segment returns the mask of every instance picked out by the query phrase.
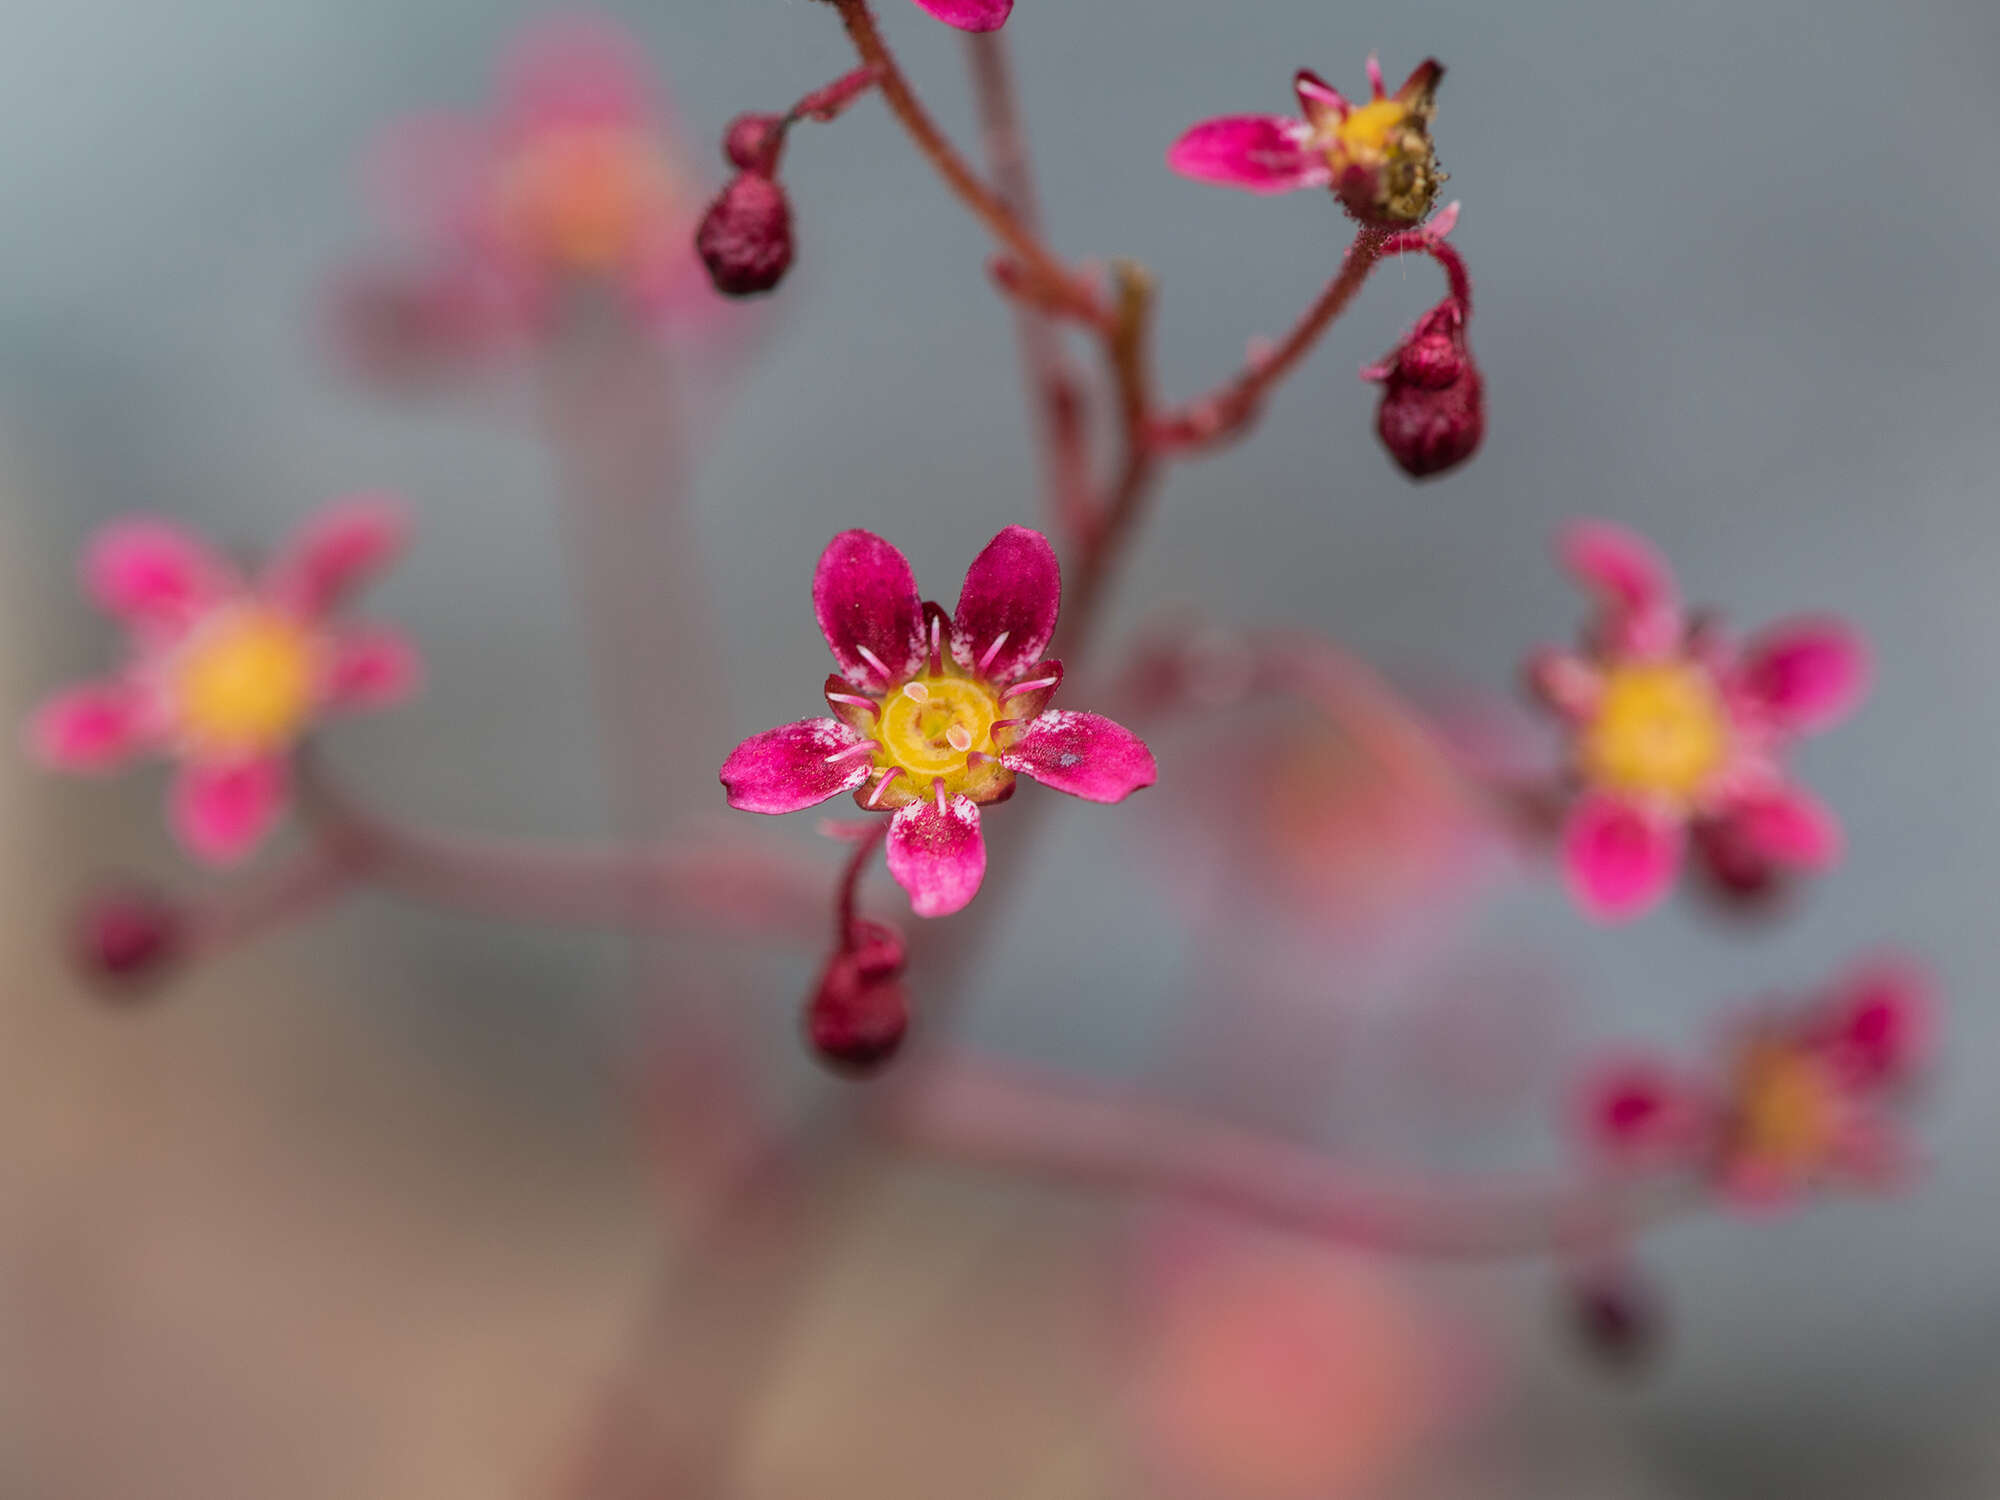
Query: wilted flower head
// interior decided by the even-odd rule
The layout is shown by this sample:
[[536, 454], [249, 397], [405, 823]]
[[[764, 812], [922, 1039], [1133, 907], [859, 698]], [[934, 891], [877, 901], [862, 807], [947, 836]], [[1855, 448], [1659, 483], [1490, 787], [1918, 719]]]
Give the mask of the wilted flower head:
[[1394, 95], [1386, 95], [1379, 61], [1369, 58], [1371, 99], [1358, 107], [1310, 71], [1300, 70], [1294, 83], [1304, 120], [1275, 116], [1234, 116], [1209, 120], [1188, 130], [1169, 151], [1168, 164], [1185, 176], [1260, 193], [1280, 193], [1328, 186], [1355, 218], [1370, 225], [1404, 227], [1420, 222], [1433, 206], [1444, 175], [1439, 171], [1429, 129], [1443, 67], [1433, 58], [1420, 64]]
[[498, 104], [486, 118], [436, 115], [409, 121], [389, 135], [378, 174], [388, 207], [418, 240], [427, 262], [401, 277], [383, 274], [355, 282], [353, 293], [397, 294], [405, 305], [420, 295], [481, 316], [477, 325], [446, 324], [469, 344], [544, 330], [564, 289], [588, 285], [616, 290], [640, 313], [656, 315], [698, 307], [708, 292], [689, 242], [704, 203], [635, 45], [606, 21], [566, 16], [525, 33], [501, 71]]
[[1601, 1068], [1586, 1092], [1584, 1127], [1595, 1149], [1614, 1163], [1655, 1168], [1692, 1167], [1706, 1173], [1725, 1196], [1750, 1207], [1787, 1203], [1806, 1188], [1833, 1180], [1876, 1189], [1896, 1184], [1907, 1165], [1895, 1111], [1929, 1058], [1935, 1004], [1926, 978], [1905, 962], [1886, 960], [1862, 965], [1804, 1005], [1762, 1013], [1737, 1030], [1714, 1067], [1705, 1072], [1684, 1070], [1643, 1058]]
[[920, 599], [909, 562], [893, 545], [868, 531], [850, 530], [835, 537], [819, 559], [813, 587], [816, 618], [840, 669], [824, 685], [832, 717], [800, 721], [751, 737], [732, 752], [719, 772], [731, 807], [773, 815], [805, 808], [850, 790], [862, 808], [894, 813], [887, 841], [887, 864], [921, 916], [943, 916], [964, 907], [978, 891], [987, 861], [978, 807], [1010, 797], [1019, 773], [1086, 800], [1113, 803], [1156, 780], [1152, 754], [1132, 732], [1096, 714], [1048, 708], [1063, 676], [1060, 662], [1041, 658], [1054, 633], [1061, 591], [1056, 554], [1041, 534], [1015, 525], [999, 533], [969, 567], [954, 615]]
[[1678, 871], [1690, 826], [1725, 825], [1725, 849], [1795, 869], [1823, 869], [1840, 855], [1840, 832], [1832, 814], [1787, 778], [1782, 758], [1792, 739], [1836, 724], [1865, 692], [1869, 663], [1861, 641], [1845, 623], [1825, 616], [1784, 621], [1741, 648], [1728, 641], [1715, 621], [1685, 616], [1670, 570], [1643, 539], [1605, 522], [1576, 523], [1563, 534], [1560, 555], [1600, 604], [1580, 654], [1546, 649], [1531, 660], [1528, 675], [1537, 695], [1570, 725], [1570, 768], [1578, 787], [1563, 839], [1570, 884], [1581, 905], [1610, 920], [1638, 915], [1662, 897]]
[[386, 706], [413, 690], [420, 670], [415, 651], [401, 635], [378, 625], [341, 623], [334, 617], [349, 597], [399, 550], [406, 530], [399, 511], [380, 498], [362, 497], [331, 506], [305, 525], [272, 565], [252, 579], [198, 538], [167, 521], [135, 517], [112, 524], [93, 537], [82, 564], [86, 589], [128, 631], [128, 659], [116, 675], [59, 692], [35, 713], [29, 727], [29, 749], [46, 765], [67, 771], [102, 772], [147, 749], [180, 762], [170, 801], [171, 825], [185, 848], [202, 859], [221, 863], [245, 856], [266, 833], [285, 803], [290, 753], [320, 716], [330, 712]]

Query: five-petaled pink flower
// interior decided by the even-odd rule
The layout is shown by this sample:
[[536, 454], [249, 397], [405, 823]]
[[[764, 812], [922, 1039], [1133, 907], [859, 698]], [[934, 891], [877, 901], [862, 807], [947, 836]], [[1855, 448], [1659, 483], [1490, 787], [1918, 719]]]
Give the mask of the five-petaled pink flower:
[[132, 518], [113, 523], [92, 538], [81, 567], [87, 592], [129, 632], [129, 660], [114, 676], [62, 690], [34, 713], [27, 733], [32, 754], [52, 768], [81, 772], [109, 770], [141, 751], [154, 750], [181, 762], [170, 798], [171, 825], [184, 846], [201, 859], [224, 863], [246, 855], [271, 827], [287, 800], [288, 756], [317, 718], [331, 711], [385, 707], [415, 689], [421, 667], [407, 639], [380, 624], [336, 622], [338, 607], [400, 549], [406, 529], [399, 509], [379, 497], [358, 497], [329, 507], [305, 525], [274, 563], [253, 579], [201, 540], [164, 519]]
[[1562, 559], [1600, 604], [1581, 654], [1547, 648], [1530, 660], [1529, 679], [1538, 696], [1571, 725], [1571, 771], [1581, 790], [1568, 813], [1562, 846], [1571, 889], [1585, 909], [1606, 920], [1637, 916], [1661, 898], [1678, 873], [1690, 826], [1704, 849], [1716, 845], [1791, 869], [1823, 869], [1838, 859], [1842, 838], [1832, 813], [1786, 777], [1782, 755], [1793, 738], [1828, 727], [1845, 716], [1863, 696], [1869, 676], [1868, 655], [1856, 634], [1837, 618], [1817, 617], [1783, 621], [1743, 647], [1732, 645], [1712, 618], [1686, 616], [1669, 569], [1645, 540], [1607, 523], [1587, 521], [1570, 526], [1559, 541]]
[[851, 790], [862, 808], [894, 812], [886, 843], [889, 869], [921, 916], [942, 916], [964, 908], [981, 886], [986, 860], [978, 806], [1010, 797], [1019, 773], [1090, 802], [1115, 803], [1157, 779], [1153, 755], [1131, 731], [1096, 714], [1048, 708], [1062, 680], [1061, 663], [1041, 657], [1054, 633], [1060, 597], [1058, 560], [1042, 534], [1017, 526], [1002, 531], [977, 557], [966, 574], [955, 615], [920, 599], [910, 564], [896, 547], [870, 532], [852, 529], [835, 537], [819, 559], [812, 590], [818, 623], [840, 670], [824, 684], [831, 717], [800, 721], [751, 737], [732, 752], [719, 772], [731, 807], [768, 814], [793, 812]]
[[347, 289], [354, 336], [387, 346], [386, 355], [439, 356], [547, 329], [567, 293], [592, 286], [613, 288], [643, 315], [664, 315], [716, 306], [691, 241], [707, 197], [683, 160], [668, 119], [635, 45], [606, 21], [572, 16], [544, 23], [524, 35], [502, 72], [499, 105], [490, 119], [437, 114], [404, 121], [385, 141], [377, 176], [385, 205], [425, 252], [421, 265], [366, 272]]
[[1877, 1189], [1895, 1185], [1906, 1172], [1908, 1153], [1900, 1137], [1895, 1110], [1930, 1058], [1935, 1005], [1926, 977], [1901, 960], [1881, 960], [1857, 967], [1806, 1005], [1760, 1015], [1733, 1034], [1718, 1065], [1706, 1072], [1686, 1070], [1653, 1059], [1633, 1058], [1599, 1068], [1585, 1090], [1582, 1127], [1591, 1145], [1610, 1163], [1625, 1169], [1697, 1169], [1732, 1201], [1754, 1208], [1785, 1204], [1807, 1188], [1831, 1179]]
[[1368, 66], [1372, 98], [1357, 107], [1311, 71], [1300, 70], [1294, 84], [1305, 119], [1263, 115], [1222, 117], [1204, 122], [1187, 131], [1168, 152], [1171, 168], [1192, 178], [1265, 194], [1330, 187], [1356, 219], [1377, 226], [1406, 227], [1422, 220], [1432, 207], [1445, 176], [1439, 171], [1429, 129], [1443, 67], [1433, 58], [1420, 64], [1393, 96], [1386, 94], [1379, 61], [1371, 56]]
[[936, 18], [960, 30], [971, 32], [987, 32], [997, 30], [1007, 22], [1015, 0], [914, 0], [920, 7]]

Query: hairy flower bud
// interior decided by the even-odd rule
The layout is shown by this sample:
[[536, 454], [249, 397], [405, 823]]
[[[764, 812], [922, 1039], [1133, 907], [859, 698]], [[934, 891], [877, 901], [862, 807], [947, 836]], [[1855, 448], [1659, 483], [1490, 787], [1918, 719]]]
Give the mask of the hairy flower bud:
[[901, 978], [905, 963], [905, 948], [899, 933], [880, 924], [863, 920], [855, 922], [847, 945], [831, 957], [806, 1010], [805, 1025], [809, 1042], [818, 1057], [838, 1070], [858, 1075], [873, 1071], [889, 1061], [899, 1049], [908, 1027], [908, 1004]]
[[88, 978], [115, 984], [126, 993], [161, 977], [181, 954], [186, 925], [181, 910], [168, 899], [140, 885], [118, 885], [90, 894], [76, 915], [72, 931], [72, 953], [79, 970]]
[[696, 233], [696, 246], [717, 290], [727, 296], [742, 297], [771, 291], [785, 275], [794, 257], [790, 207], [782, 186], [773, 178], [748, 169], [733, 178], [710, 207]]
[[768, 176], [775, 174], [784, 140], [785, 120], [783, 116], [765, 113], [745, 113], [735, 118], [728, 127], [724, 139], [724, 154], [731, 165], [742, 171]]
[[1473, 455], [1484, 434], [1483, 383], [1466, 338], [1464, 305], [1455, 297], [1448, 297], [1425, 315], [1394, 352], [1362, 374], [1384, 386], [1377, 416], [1377, 432], [1396, 463], [1415, 479], [1449, 471]]

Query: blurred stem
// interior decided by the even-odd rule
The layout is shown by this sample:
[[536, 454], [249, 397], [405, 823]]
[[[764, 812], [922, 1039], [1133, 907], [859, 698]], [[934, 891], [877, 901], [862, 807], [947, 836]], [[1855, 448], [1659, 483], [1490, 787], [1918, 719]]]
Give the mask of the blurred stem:
[[[1015, 299], [1015, 321], [1029, 404], [1043, 457], [1045, 486], [1051, 514], [1062, 534], [1075, 540], [1089, 533], [1091, 520], [1087, 411], [1079, 377], [1064, 352], [1059, 331], [1047, 312], [1027, 299]], [[981, 121], [986, 161], [1003, 201], [1028, 232], [1040, 237], [1039, 206], [1015, 93], [1009, 51], [1004, 32], [968, 34], [964, 40]]]
[[1199, 1202], [1269, 1226], [1382, 1253], [1450, 1259], [1494, 1259], [1591, 1249], [1698, 1205], [1698, 1184], [1684, 1178], [1604, 1182], [1567, 1180], [1513, 1184], [1428, 1181], [1355, 1171], [1292, 1143], [1172, 1112], [1159, 1104], [1054, 1074], [950, 1060], [899, 1081], [884, 1097], [884, 1130], [899, 1145], [935, 1156], [1080, 1187], [1158, 1194]]

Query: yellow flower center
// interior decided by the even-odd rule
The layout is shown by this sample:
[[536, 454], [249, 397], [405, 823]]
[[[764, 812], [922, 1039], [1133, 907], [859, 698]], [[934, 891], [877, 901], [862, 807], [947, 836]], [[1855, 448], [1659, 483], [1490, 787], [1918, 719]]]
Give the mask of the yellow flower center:
[[884, 702], [876, 736], [889, 761], [907, 772], [914, 790], [929, 790], [922, 782], [945, 778], [947, 793], [956, 790], [952, 782], [966, 771], [972, 754], [993, 755], [992, 725], [1000, 715], [999, 702], [983, 684], [961, 677], [935, 675], [910, 681], [889, 694]]
[[680, 183], [652, 142], [629, 131], [601, 129], [550, 131], [524, 148], [503, 175], [500, 187], [502, 214], [518, 236], [550, 260], [580, 272], [596, 274], [614, 270], [631, 258], [650, 224], [669, 208]]
[[1382, 218], [1405, 223], [1419, 222], [1429, 211], [1444, 179], [1437, 167], [1434, 148], [1428, 130], [1430, 109], [1428, 95], [1420, 104], [1389, 96], [1354, 107], [1322, 136], [1326, 156], [1337, 177], [1355, 166], [1375, 173], [1372, 210]]
[[1615, 792], [1667, 797], [1684, 803], [1695, 799], [1727, 759], [1729, 740], [1726, 712], [1708, 675], [1698, 667], [1676, 662], [1611, 668], [1604, 677], [1596, 716], [1584, 733], [1581, 748], [1582, 770], [1591, 781]]
[[1841, 1100], [1839, 1088], [1824, 1062], [1795, 1046], [1769, 1041], [1752, 1044], [1739, 1064], [1736, 1082], [1739, 1146], [1743, 1152], [1774, 1163], [1795, 1168], [1812, 1165], [1829, 1150], [1838, 1132]]
[[228, 614], [201, 628], [182, 650], [171, 671], [168, 692], [171, 707], [181, 731], [204, 748], [223, 752], [262, 753], [291, 740], [312, 711], [316, 686], [315, 655], [309, 634], [297, 622], [269, 610], [250, 608]]

